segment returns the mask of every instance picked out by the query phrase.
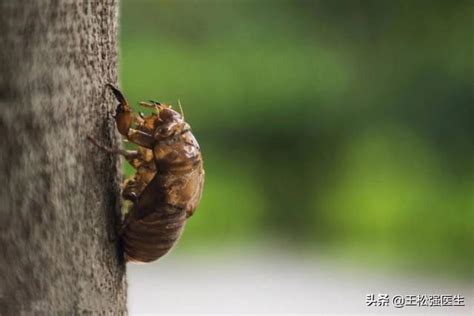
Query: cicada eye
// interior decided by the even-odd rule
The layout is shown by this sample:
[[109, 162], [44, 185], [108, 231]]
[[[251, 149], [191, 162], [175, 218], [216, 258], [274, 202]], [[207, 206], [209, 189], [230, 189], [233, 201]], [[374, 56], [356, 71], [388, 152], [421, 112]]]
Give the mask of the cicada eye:
[[160, 126], [162, 127], [158, 127], [155, 131], [154, 136], [155, 139], [162, 139], [168, 137], [172, 132], [173, 131], [169, 128], [171, 127], [166, 127]]
[[158, 131], [159, 134], [164, 135], [168, 134], [169, 133], [169, 129], [167, 128], [159, 128]]

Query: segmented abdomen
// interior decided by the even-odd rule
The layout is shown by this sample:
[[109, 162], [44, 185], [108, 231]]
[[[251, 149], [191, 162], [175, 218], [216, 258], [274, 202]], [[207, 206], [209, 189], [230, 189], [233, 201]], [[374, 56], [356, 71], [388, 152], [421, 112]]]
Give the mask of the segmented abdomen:
[[142, 219], [132, 220], [124, 231], [122, 237], [126, 260], [138, 262], [148, 262], [156, 260], [166, 254], [172, 248], [174, 244], [179, 238], [186, 220], [186, 210], [167, 205], [158, 207], [155, 211]]

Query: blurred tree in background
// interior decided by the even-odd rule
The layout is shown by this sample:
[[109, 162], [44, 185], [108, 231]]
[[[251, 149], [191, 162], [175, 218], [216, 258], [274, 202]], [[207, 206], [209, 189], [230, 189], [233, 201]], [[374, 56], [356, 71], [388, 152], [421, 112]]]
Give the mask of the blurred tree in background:
[[132, 102], [152, 98], [175, 105], [179, 98], [203, 148], [207, 181], [201, 207], [189, 223], [178, 251], [216, 249], [267, 242], [277, 251], [295, 247], [311, 253], [327, 253], [366, 263], [392, 265], [402, 268], [416, 267], [438, 273], [472, 277], [474, 262], [474, 153], [473, 40], [474, 5], [471, 1], [162, 1], [122, 1], [121, 62], [123, 87]]

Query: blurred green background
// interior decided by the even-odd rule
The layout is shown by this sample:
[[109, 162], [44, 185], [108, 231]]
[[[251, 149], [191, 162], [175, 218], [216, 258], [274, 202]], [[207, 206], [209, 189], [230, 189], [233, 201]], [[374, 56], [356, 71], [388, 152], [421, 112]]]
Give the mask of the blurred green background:
[[262, 246], [277, 253], [289, 251], [318, 255], [322, 254], [369, 266], [383, 266], [462, 278], [473, 278], [474, 256], [474, 155], [473, 39], [474, 1], [208, 1], [143, 1], [121, 0], [121, 86], [131, 102], [152, 99], [175, 105], [180, 98], [187, 119], [200, 143], [205, 160], [206, 182], [203, 199], [196, 214], [188, 223], [177, 252], [213, 252]]

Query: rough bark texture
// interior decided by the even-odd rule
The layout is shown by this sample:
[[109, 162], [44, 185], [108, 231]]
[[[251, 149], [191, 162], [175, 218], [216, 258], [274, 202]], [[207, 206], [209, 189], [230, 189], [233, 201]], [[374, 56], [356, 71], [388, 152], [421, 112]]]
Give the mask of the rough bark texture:
[[2, 181], [0, 193], [0, 314], [5, 315], [34, 312], [75, 314], [83, 312], [121, 314], [126, 313], [126, 298], [125, 267], [115, 242], [110, 242], [108, 234], [113, 235], [114, 213], [120, 205], [117, 199], [119, 166], [118, 160], [99, 151], [86, 140], [86, 135], [92, 135], [108, 146], [117, 146], [117, 140], [111, 115], [116, 103], [104, 84], [116, 82], [117, 53], [116, 48], [117, 24], [117, 1], [1, 0], [0, 5], [0, 123], [0, 174]]

